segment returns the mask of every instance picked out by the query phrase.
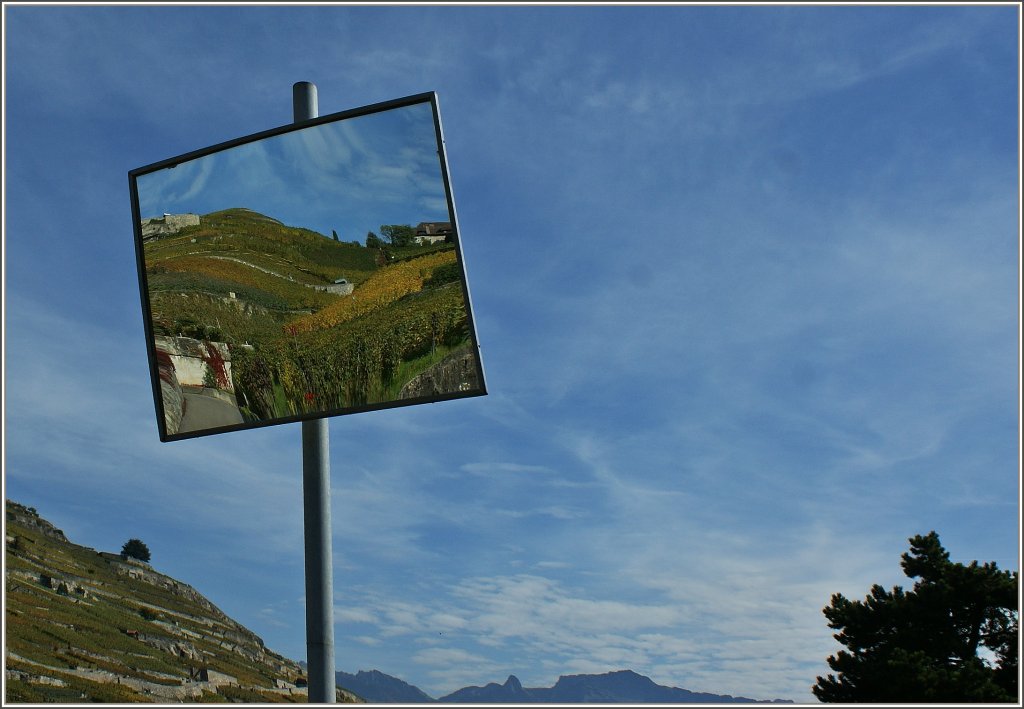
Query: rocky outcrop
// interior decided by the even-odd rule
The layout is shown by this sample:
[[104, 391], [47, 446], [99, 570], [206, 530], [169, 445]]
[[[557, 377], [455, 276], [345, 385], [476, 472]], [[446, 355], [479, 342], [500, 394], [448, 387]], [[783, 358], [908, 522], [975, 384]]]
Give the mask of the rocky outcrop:
[[202, 653], [190, 642], [176, 638], [152, 634], [136, 632], [128, 632], [130, 636], [143, 643], [159, 650], [184, 659], [200, 662], [204, 659]]
[[35, 509], [7, 500], [6, 505], [6, 517], [8, 522], [12, 522], [36, 529], [47, 537], [63, 542], [68, 541], [63, 532], [46, 520], [39, 517]]
[[161, 217], [142, 219], [141, 224], [142, 238], [147, 239], [174, 234], [188, 226], [198, 226], [201, 218], [195, 214], [188, 213], [186, 214], [165, 214]]
[[166, 431], [170, 434], [176, 433], [179, 429], [184, 409], [184, 399], [182, 389], [169, 353], [156, 349], [156, 355], [163, 407], [164, 420]]
[[399, 399], [430, 397], [480, 389], [480, 385], [475, 358], [470, 350], [451, 354], [412, 379], [403, 386], [398, 395]]
[[50, 575], [46, 573], [39, 573], [38, 580], [41, 585], [51, 589], [62, 595], [69, 596], [76, 596], [85, 599], [90, 598], [92, 595], [88, 586], [73, 579], [56, 577]]

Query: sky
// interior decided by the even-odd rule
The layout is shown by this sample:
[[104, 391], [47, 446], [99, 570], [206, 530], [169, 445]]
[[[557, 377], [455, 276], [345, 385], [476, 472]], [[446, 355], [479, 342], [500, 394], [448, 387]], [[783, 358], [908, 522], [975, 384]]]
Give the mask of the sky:
[[291, 122], [293, 82], [316, 83], [321, 115], [429, 91], [438, 93], [460, 235], [489, 395], [330, 419], [336, 662], [341, 671], [380, 669], [436, 696], [516, 675], [525, 686], [552, 686], [560, 675], [631, 669], [661, 684], [736, 696], [814, 702], [810, 689], [839, 648], [821, 612], [834, 592], [862, 599], [873, 584], [912, 586], [898, 564], [911, 536], [936, 530], [954, 560], [1020, 568], [1020, 286], [1019, 9], [1016, 5], [870, 6], [29, 6], [4, 4], [4, 481], [6, 497], [36, 508], [78, 544], [115, 552], [131, 536], [145, 540], [156, 569], [192, 585], [282, 655], [305, 657], [300, 425], [293, 424], [159, 443], [146, 351], [127, 178], [128, 170]]
[[308, 228], [330, 237], [336, 232], [341, 240], [364, 243], [369, 232], [380, 233], [382, 224], [417, 224], [424, 221], [450, 221], [431, 103], [423, 101], [378, 112], [350, 117], [237, 145], [136, 177], [141, 218], [192, 212], [200, 215], [235, 207], [246, 207], [293, 226]]

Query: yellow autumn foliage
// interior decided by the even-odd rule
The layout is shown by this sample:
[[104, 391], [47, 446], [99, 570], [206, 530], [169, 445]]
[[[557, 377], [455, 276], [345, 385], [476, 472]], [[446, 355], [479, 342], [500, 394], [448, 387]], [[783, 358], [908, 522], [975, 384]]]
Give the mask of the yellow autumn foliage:
[[303, 316], [291, 322], [285, 329], [292, 333], [308, 332], [332, 327], [387, 305], [405, 296], [422, 290], [424, 282], [437, 267], [456, 262], [456, 253], [451, 249], [388, 266], [373, 274], [350, 295], [344, 297], [315, 313]]

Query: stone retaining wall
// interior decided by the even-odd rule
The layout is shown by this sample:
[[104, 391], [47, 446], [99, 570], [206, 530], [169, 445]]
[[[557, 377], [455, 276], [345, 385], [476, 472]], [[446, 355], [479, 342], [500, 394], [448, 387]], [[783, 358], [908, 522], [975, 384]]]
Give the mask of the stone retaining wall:
[[450, 354], [439, 362], [413, 378], [402, 387], [398, 395], [399, 399], [426, 397], [450, 394], [477, 389], [480, 385], [477, 373], [476, 360], [472, 351], [463, 351]]

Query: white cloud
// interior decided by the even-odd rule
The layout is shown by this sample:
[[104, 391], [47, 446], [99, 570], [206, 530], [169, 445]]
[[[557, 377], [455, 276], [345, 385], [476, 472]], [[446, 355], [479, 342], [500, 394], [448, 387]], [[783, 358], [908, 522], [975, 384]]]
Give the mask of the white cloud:
[[[697, 691], [711, 691], [758, 698], [793, 697], [794, 681], [805, 684], [807, 696], [814, 675], [785, 676], [795, 664], [800, 665], [808, 647], [817, 647], [822, 661], [830, 649], [820, 611], [828, 596], [813, 597], [822, 587], [804, 587], [786, 579], [787, 568], [772, 572], [750, 560], [723, 575], [712, 564], [700, 569], [698, 574], [672, 571], [652, 579], [634, 577], [652, 570], [641, 566], [626, 572], [641, 588], [663, 582], [667, 584], [659, 602], [636, 602], [598, 598], [545, 577], [527, 574], [467, 579], [430, 600], [411, 602], [392, 596], [361, 599], [375, 609], [358, 617], [383, 616], [375, 637], [404, 637], [430, 645], [413, 653], [414, 662], [432, 668], [427, 674], [437, 682], [428, 689], [440, 695], [464, 684], [504, 680], [503, 672], [515, 671], [526, 686], [548, 686], [555, 679], [539, 672], [601, 672], [629, 668], [653, 676], [656, 681]], [[505, 670], [498, 654], [516, 665]], [[812, 606], [800, 606], [810, 591]], [[731, 682], [722, 677], [743, 669]], [[540, 664], [528, 658], [544, 658]]]
[[301, 153], [295, 158], [301, 166], [315, 166], [315, 170], [310, 171], [314, 179], [322, 179], [324, 175], [334, 173], [341, 167], [348, 168], [351, 164], [355, 153], [366, 151], [356, 134], [349, 129], [350, 124], [343, 122], [299, 131], [291, 135], [295, 137], [291, 139], [299, 143]]
[[293, 616], [289, 607], [291, 604], [286, 601], [262, 608], [258, 612], [264, 623], [280, 628], [291, 629], [293, 626], [291, 621]]
[[171, 197], [170, 200], [186, 203], [195, 198], [203, 191], [216, 163], [216, 156], [210, 159], [198, 161], [198, 170], [185, 192], [181, 195], [177, 197]]
[[443, 667], [447, 665], [468, 664], [477, 665], [484, 657], [455, 648], [433, 647], [418, 651], [413, 656], [414, 661], [420, 664]]
[[485, 476], [522, 473], [527, 474], [548, 474], [552, 473], [551, 469], [545, 466], [524, 464], [509, 462], [479, 462], [475, 463], [467, 463], [460, 466], [460, 470], [471, 474]]
[[341, 607], [335, 606], [333, 615], [336, 623], [374, 623], [378, 622], [378, 616], [366, 609], [362, 608], [355, 608]]
[[501, 664], [490, 660], [482, 655], [452, 648], [435, 647], [417, 651], [413, 656], [414, 663], [428, 667], [427, 675], [430, 679], [430, 684], [421, 688], [436, 697], [442, 696], [458, 688], [485, 684], [492, 680], [481, 680], [480, 677], [493, 677], [504, 670]]
[[507, 516], [518, 519], [537, 516], [546, 516], [561, 520], [568, 520], [579, 519], [587, 516], [588, 512], [579, 507], [565, 506], [546, 506], [542, 507], [534, 507], [524, 510], [496, 510], [497, 514]]

